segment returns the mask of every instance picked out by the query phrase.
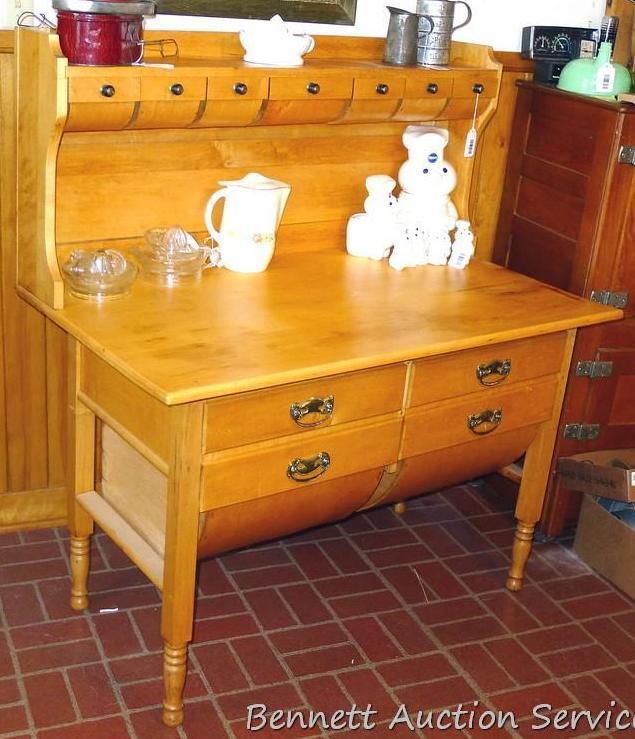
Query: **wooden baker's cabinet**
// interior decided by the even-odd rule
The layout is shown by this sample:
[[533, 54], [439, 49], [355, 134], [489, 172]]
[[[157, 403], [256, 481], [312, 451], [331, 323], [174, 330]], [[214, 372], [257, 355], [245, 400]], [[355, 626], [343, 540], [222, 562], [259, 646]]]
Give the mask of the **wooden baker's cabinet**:
[[[96, 521], [163, 593], [161, 629], [164, 640], [164, 722], [173, 727], [183, 720], [182, 696], [193, 617], [197, 558], [335, 519], [364, 508], [392, 502], [494, 470], [527, 450], [527, 469], [516, 510], [518, 523], [507, 587], [519, 590], [539, 513], [576, 327], [618, 319], [620, 312], [567, 295], [493, 264], [474, 262], [464, 271], [427, 266], [398, 273], [385, 263], [348, 257], [344, 250], [346, 221], [361, 205], [368, 174], [395, 174], [404, 158], [401, 136], [408, 121], [430, 121], [449, 129], [448, 157], [459, 173], [454, 199], [460, 214], [469, 215], [475, 160], [462, 157], [477, 94], [481, 97], [476, 125], [481, 132], [495, 110], [501, 71], [486, 48], [456, 44], [453, 64], [445, 71], [385, 68], [381, 63], [382, 42], [322, 37], [304, 68], [255, 70], [242, 64], [237, 38], [226, 34], [177, 34], [181, 53], [175, 67], [105, 68], [69, 67], [54, 36], [46, 31], [19, 31], [18, 164], [18, 292], [66, 334], [70, 409], [67, 444], [72, 608], [86, 609], [90, 535]], [[145, 229], [172, 221], [202, 236], [204, 206], [218, 182], [255, 171], [291, 183], [292, 193], [278, 232], [274, 261], [264, 273], [251, 276], [209, 269], [200, 280], [162, 288], [140, 276], [128, 296], [97, 305], [65, 293], [58, 263], [76, 246], [128, 248], [142, 240]]]
[[[596, 449], [635, 447], [635, 168], [632, 162], [620, 161], [620, 153], [635, 145], [635, 105], [602, 101], [568, 93], [529, 82], [521, 82], [519, 90], [500, 217], [493, 258], [501, 264], [555, 286], [595, 300], [605, 300], [624, 309], [625, 319], [619, 323], [582, 329], [578, 333], [556, 446], [542, 523], [545, 534], [560, 534], [566, 520], [576, 518], [580, 503], [579, 495], [560, 486], [554, 470], [559, 457]], [[577, 431], [570, 425], [582, 425], [581, 438], [566, 438]]]

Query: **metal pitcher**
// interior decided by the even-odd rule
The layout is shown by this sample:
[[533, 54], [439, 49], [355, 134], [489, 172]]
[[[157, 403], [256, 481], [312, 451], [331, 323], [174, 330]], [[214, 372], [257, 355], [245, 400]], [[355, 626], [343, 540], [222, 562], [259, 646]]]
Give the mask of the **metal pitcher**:
[[[433, 31], [429, 31], [424, 27], [420, 27], [418, 35], [417, 64], [428, 66], [444, 66], [450, 63], [450, 45], [452, 32], [468, 24], [473, 16], [470, 6], [463, 0], [417, 0], [417, 13], [431, 17], [434, 26]], [[467, 13], [465, 20], [454, 26], [454, 14], [456, 5], [464, 5]]]
[[434, 25], [429, 16], [404, 10], [399, 8], [388, 6], [390, 17], [385, 47], [384, 62], [388, 64], [401, 65], [416, 65], [417, 59], [418, 38], [421, 31], [430, 32], [434, 29]]

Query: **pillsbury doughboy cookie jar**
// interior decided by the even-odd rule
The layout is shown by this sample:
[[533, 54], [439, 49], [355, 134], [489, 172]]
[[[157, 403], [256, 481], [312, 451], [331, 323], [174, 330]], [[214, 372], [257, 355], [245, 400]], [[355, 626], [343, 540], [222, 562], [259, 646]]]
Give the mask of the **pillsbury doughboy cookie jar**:
[[457, 184], [456, 172], [450, 163], [445, 160], [444, 151], [450, 137], [447, 129], [420, 125], [409, 125], [403, 135], [403, 142], [408, 152], [408, 159], [400, 168], [398, 178], [402, 191], [399, 197], [399, 212], [403, 221], [416, 219], [426, 232], [443, 229], [447, 232], [455, 228], [458, 213], [449, 196]]

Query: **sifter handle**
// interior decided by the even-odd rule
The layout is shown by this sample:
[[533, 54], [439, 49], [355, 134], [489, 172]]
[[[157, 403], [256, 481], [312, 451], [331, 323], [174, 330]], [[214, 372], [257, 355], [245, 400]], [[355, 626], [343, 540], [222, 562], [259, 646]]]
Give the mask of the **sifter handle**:
[[458, 25], [454, 26], [452, 30], [454, 31], [466, 25], [471, 21], [472, 15], [472, 11], [468, 3], [463, 0], [456, 0], [455, 4], [458, 5], [460, 4], [465, 6], [467, 11], [467, 16], [464, 22]]

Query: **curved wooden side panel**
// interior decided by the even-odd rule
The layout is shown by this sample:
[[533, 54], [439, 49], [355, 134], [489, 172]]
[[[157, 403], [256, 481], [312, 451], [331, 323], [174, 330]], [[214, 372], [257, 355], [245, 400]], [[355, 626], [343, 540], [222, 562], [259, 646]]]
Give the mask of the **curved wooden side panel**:
[[382, 475], [381, 468], [344, 477], [316, 485], [284, 492], [277, 495], [247, 501], [201, 514], [200, 525], [201, 534], [198, 545], [198, 559], [261, 541], [276, 538], [311, 527], [342, 519], [361, 507], [370, 497]]
[[68, 116], [65, 127], [66, 131], [78, 132], [89, 131], [117, 131], [126, 128], [134, 116], [137, 105], [133, 102], [114, 103], [109, 105], [87, 102], [70, 103]]
[[472, 200], [476, 197], [471, 185], [480, 166], [480, 140], [489, 121], [496, 111], [496, 98], [487, 98], [479, 102], [478, 112], [475, 126], [478, 134], [476, 155], [471, 158], [465, 158], [464, 151], [467, 135], [472, 125], [472, 120], [468, 113], [474, 109], [474, 96], [470, 99], [458, 99], [454, 101], [450, 101], [443, 115], [449, 119], [448, 128], [450, 132], [450, 139], [446, 152], [446, 158], [453, 163], [460, 175], [452, 199], [462, 217], [466, 217], [473, 212]]
[[19, 28], [17, 34], [18, 62], [17, 80], [18, 86], [18, 177], [17, 232], [18, 258], [18, 285], [55, 309], [63, 308], [63, 284], [56, 257], [55, 240], [55, 199], [57, 154], [67, 114], [67, 89], [66, 74], [67, 60], [62, 56], [57, 36], [41, 29]]

